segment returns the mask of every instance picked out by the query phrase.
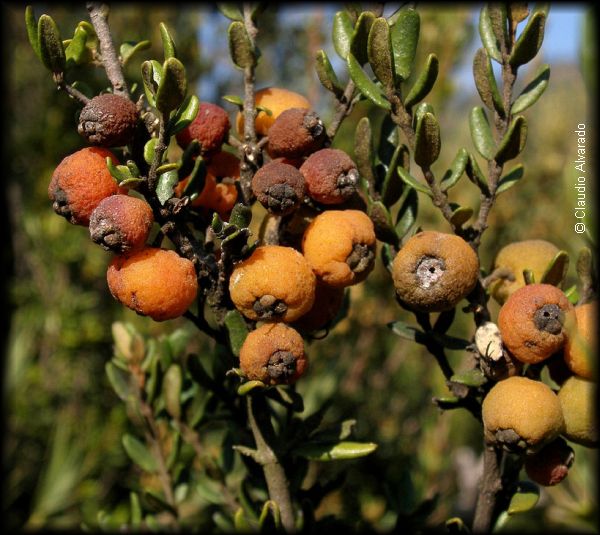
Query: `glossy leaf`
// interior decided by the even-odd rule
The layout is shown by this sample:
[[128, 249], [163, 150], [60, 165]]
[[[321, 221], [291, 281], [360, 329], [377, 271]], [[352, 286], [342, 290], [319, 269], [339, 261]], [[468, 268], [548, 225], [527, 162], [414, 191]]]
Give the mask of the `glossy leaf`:
[[350, 43], [350, 52], [361, 66], [368, 62], [368, 38], [371, 27], [375, 19], [375, 15], [369, 11], [363, 11], [359, 16], [353, 31]]
[[243, 396], [248, 395], [252, 390], [265, 388], [267, 386], [263, 382], [256, 380], [251, 380], [253, 381], [248, 381], [239, 386], [237, 391], [238, 395]]
[[444, 192], [454, 186], [463, 175], [468, 161], [469, 154], [466, 149], [460, 148], [450, 166], [450, 169], [447, 170], [440, 182], [440, 189]]
[[334, 94], [338, 98], [342, 96], [344, 92], [344, 88], [340, 82], [335, 72], [325, 51], [323, 50], [319, 50], [316, 55], [315, 62], [315, 66], [318, 77], [321, 83], [326, 89]]
[[550, 284], [556, 286], [560, 286], [564, 281], [567, 274], [570, 261], [569, 254], [565, 251], [561, 249], [549, 263], [544, 272], [539, 283]]
[[28, 5], [25, 10], [25, 20], [26, 28], [28, 39], [32, 48], [40, 60], [42, 60], [39, 43], [38, 34], [38, 24], [35, 18], [34, 12], [32, 6]]
[[507, 132], [501, 142], [495, 157], [496, 161], [500, 164], [517, 157], [521, 152], [525, 146], [527, 135], [527, 124], [525, 118], [522, 116], [517, 116], [512, 122]]
[[342, 59], [346, 60], [350, 51], [350, 45], [354, 28], [354, 26], [350, 14], [346, 11], [337, 11], [333, 17], [332, 30], [332, 38], [335, 51]]
[[181, 416], [181, 400], [180, 400], [183, 382], [182, 371], [180, 366], [176, 364], [172, 364], [167, 370], [163, 379], [163, 391], [166, 409], [170, 416], [176, 420], [179, 420]]
[[496, 190], [496, 194], [502, 193], [510, 188], [518, 182], [524, 175], [524, 166], [521, 164], [519, 164], [499, 180], [497, 189]]
[[176, 56], [176, 49], [175, 44], [165, 24], [161, 22], [159, 26], [160, 33], [164, 52], [164, 59], [175, 58]]
[[477, 162], [477, 161], [473, 155], [469, 154], [469, 156], [465, 170], [468, 177], [473, 183], [477, 185], [484, 194], [489, 195], [489, 187], [486, 179]]
[[234, 21], [243, 21], [243, 15], [239, 9], [239, 8], [234, 5], [235, 4], [218, 2], [216, 4], [217, 9], [226, 17]]
[[431, 112], [426, 112], [417, 122], [417, 126], [415, 134], [415, 140], [414, 159], [417, 164], [424, 168], [429, 168], [439, 157], [441, 146], [440, 129], [439, 124], [435, 116]]
[[505, 115], [504, 105], [499, 91], [497, 85], [495, 76], [492, 68], [491, 61], [485, 49], [486, 48], [479, 48], [474, 57], [473, 68], [473, 74], [476, 87], [481, 99], [490, 110], [496, 110], [501, 116]]
[[375, 185], [375, 177], [373, 173], [373, 143], [371, 125], [370, 121], [368, 117], [362, 117], [358, 122], [356, 127], [354, 139], [354, 157], [360, 176], [368, 182], [369, 186], [369, 194], [372, 195]]
[[[118, 183], [131, 177], [130, 173], [128, 168], [124, 166], [119, 165], [115, 165], [110, 157], [106, 157], [106, 162], [108, 170], [111, 175]], [[125, 167], [126, 173], [122, 168]]]
[[541, 11], [536, 11], [530, 17], [525, 27], [514, 46], [509, 59], [510, 64], [515, 67], [528, 63], [536, 56], [543, 42], [546, 19], [546, 15]]
[[531, 106], [537, 101], [547, 88], [550, 76], [550, 68], [547, 64], [543, 64], [538, 70], [534, 78], [523, 90], [515, 100], [511, 107], [511, 113], [516, 114], [520, 113]]
[[170, 171], [176, 170], [180, 167], [178, 162], [166, 162], [158, 167], [156, 170], [157, 174], [161, 174]]
[[141, 67], [141, 71], [145, 94], [150, 105], [155, 106], [155, 99], [156, 91], [162, 75], [162, 66], [154, 60], [143, 61]]
[[231, 310], [225, 315], [224, 323], [228, 334], [230, 346], [232, 351], [235, 356], [239, 356], [239, 352], [248, 334], [248, 328], [242, 315], [236, 310]]
[[524, 269], [523, 272], [523, 277], [526, 285], [535, 284], [536, 280], [535, 281], [535, 276], [533, 271], [529, 269]]
[[65, 56], [67, 64], [71, 64], [80, 65], [90, 61], [92, 57], [90, 49], [87, 46], [88, 32], [81, 26], [77, 26], [73, 37], [65, 49]]
[[143, 151], [144, 159], [148, 165], [151, 165], [154, 159], [155, 153], [155, 149], [157, 141], [157, 138], [152, 138], [147, 141], [144, 147]]
[[439, 61], [436, 55], [432, 53], [427, 57], [425, 65], [419, 76], [412, 87], [404, 100], [404, 104], [407, 109], [409, 109], [415, 104], [419, 102], [429, 94], [433, 87], [437, 78], [439, 69]]
[[243, 23], [239, 21], [235, 21], [230, 24], [228, 32], [229, 48], [231, 57], [234, 63], [238, 68], [242, 69], [253, 66], [255, 63], [255, 52], [253, 44]]
[[502, 60], [500, 50], [493, 28], [487, 5], [484, 5], [480, 12], [479, 23], [478, 27], [481, 40], [487, 52], [489, 57], [500, 63]]
[[174, 192], [174, 188], [179, 180], [178, 175], [176, 170], [172, 170], [164, 173], [159, 176], [156, 192], [159, 202], [163, 205], [173, 196]]
[[378, 106], [389, 111], [391, 106], [388, 100], [383, 96], [381, 88], [376, 85], [369, 77], [362, 68], [352, 53], [349, 53], [347, 60], [348, 68], [350, 76], [362, 94]]
[[469, 118], [469, 126], [472, 139], [477, 150], [485, 159], [489, 160], [493, 159], [496, 152], [496, 148], [492, 133], [486, 114], [482, 107], [478, 106], [472, 108]]
[[199, 98], [195, 95], [188, 95], [181, 104], [177, 111], [169, 121], [167, 128], [168, 134], [172, 136], [185, 128], [190, 124], [191, 124], [197, 115], [199, 108]]
[[54, 73], [60, 73], [64, 71], [66, 64], [66, 58], [59, 30], [54, 20], [48, 15], [40, 15], [38, 22], [38, 30], [37, 37], [41, 59], [45, 66]]
[[396, 234], [397, 234], [401, 240], [409, 231], [416, 221], [418, 210], [418, 196], [416, 190], [412, 188], [406, 188], [400, 200], [400, 208], [398, 212], [395, 227]]
[[226, 95], [222, 97], [222, 99], [235, 105], [241, 108], [243, 108], [244, 102], [243, 98], [237, 95]]
[[417, 191], [424, 193], [431, 197], [434, 196], [433, 195], [430, 189], [427, 185], [420, 182], [401, 166], [397, 167], [398, 174], [402, 180], [412, 188]]
[[523, 481], [518, 483], [518, 489], [512, 497], [506, 512], [510, 515], [524, 513], [531, 510], [538, 503], [540, 495], [539, 486], [527, 481]]
[[395, 73], [389, 25], [387, 21], [384, 17], [379, 17], [374, 20], [369, 31], [367, 47], [368, 60], [375, 75], [380, 82], [386, 87], [393, 88], [395, 81]]
[[[202, 192], [205, 185], [205, 181], [207, 172], [205, 159], [199, 156], [194, 160], [194, 165], [189, 175], [189, 179], [185, 185], [183, 192], [184, 195], [200, 194]], [[181, 179], [181, 174], [179, 170], [178, 175]]]
[[450, 381], [468, 386], [469, 387], [479, 387], [486, 383], [487, 379], [481, 370], [477, 369], [473, 369], [462, 373], [452, 375]]
[[293, 453], [304, 458], [315, 461], [327, 461], [349, 459], [353, 459], [363, 457], [373, 452], [377, 448], [377, 444], [370, 442], [363, 443], [359, 442], [344, 441], [336, 443], [326, 443], [322, 444], [316, 443], [303, 445], [294, 449]]
[[148, 40], [143, 40], [138, 42], [132, 41], [127, 41], [121, 44], [119, 52], [123, 66], [127, 65], [127, 64], [137, 53], [150, 48], [152, 43]]
[[472, 208], [468, 207], [462, 207], [458, 206], [452, 213], [450, 220], [452, 224], [459, 228], [463, 226], [472, 216], [474, 212]]
[[177, 58], [171, 57], [164, 62], [163, 67], [162, 78], [155, 95], [156, 106], [163, 114], [167, 114], [179, 107], [184, 100], [187, 90], [187, 84], [185, 68]]
[[410, 154], [408, 148], [403, 144], [398, 144], [395, 149], [382, 183], [381, 190], [381, 199], [385, 206], [390, 207], [396, 202], [398, 201], [402, 193], [402, 181], [398, 175], [397, 170], [398, 165], [407, 168], [404, 164], [405, 161], [410, 161]]
[[132, 435], [127, 433], [122, 436], [122, 443], [129, 457], [139, 466], [145, 471], [152, 473], [158, 471], [158, 465], [157, 461], [145, 444], [144, 444]]
[[406, 8], [399, 11], [397, 19], [391, 27], [390, 35], [392, 44], [395, 70], [396, 74], [401, 81], [407, 80], [411, 74], [419, 38], [420, 26], [420, 17], [417, 11], [412, 8]]

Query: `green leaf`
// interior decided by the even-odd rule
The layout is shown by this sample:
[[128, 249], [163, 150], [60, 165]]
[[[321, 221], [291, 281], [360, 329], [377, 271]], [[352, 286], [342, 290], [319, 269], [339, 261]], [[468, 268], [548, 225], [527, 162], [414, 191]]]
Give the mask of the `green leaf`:
[[376, 85], [368, 76], [362, 68], [352, 53], [349, 53], [347, 59], [348, 68], [350, 76], [363, 95], [369, 99], [375, 104], [383, 109], [390, 110], [391, 106], [388, 100], [383, 95], [381, 88]]
[[261, 381], [257, 380], [251, 380], [244, 383], [238, 387], [237, 394], [240, 396], [244, 396], [249, 394], [252, 390], [257, 389], [262, 389], [267, 386]]
[[482, 107], [479, 106], [472, 108], [469, 119], [470, 133], [477, 151], [487, 160], [492, 160], [496, 151], [496, 147], [488, 120], [485, 112]]
[[130, 492], [130, 525], [134, 528], [139, 528], [142, 521], [142, 512], [139, 498], [138, 494], [134, 492]]
[[547, 64], [543, 64], [538, 70], [534, 78], [523, 90], [515, 100], [511, 107], [511, 113], [516, 114], [520, 113], [534, 104], [544, 92], [548, 84], [550, 76], [550, 68]]
[[134, 41], [127, 41], [121, 44], [119, 52], [123, 66], [126, 66], [129, 61], [139, 52], [149, 49], [151, 46], [151, 42], [148, 40], [143, 40], [138, 42]]
[[451, 216], [450, 221], [455, 227], [459, 228], [471, 218], [474, 212], [472, 208], [468, 207], [461, 207], [459, 206], [453, 211]]
[[441, 191], [445, 192], [455, 185], [463, 175], [468, 161], [469, 155], [468, 151], [464, 148], [460, 148], [450, 166], [440, 181], [440, 187]]
[[369, 11], [364, 11], [359, 16], [353, 31], [350, 43], [350, 54], [353, 55], [361, 66], [368, 62], [368, 38], [371, 27], [375, 19], [375, 14]]
[[151, 165], [154, 159], [155, 153], [155, 149], [157, 141], [157, 138], [151, 138], [145, 143], [143, 151], [144, 159], [148, 165]]
[[38, 36], [38, 24], [35, 18], [33, 7], [29, 5], [30, 6], [26, 6], [25, 13], [25, 21], [28, 39], [33, 50], [40, 60], [42, 60], [39, 41]]
[[487, 379], [481, 370], [477, 369], [472, 369], [462, 373], [455, 374], [450, 377], [450, 381], [461, 384], [471, 387], [479, 387], [486, 383]]
[[479, 188], [484, 194], [489, 195], [489, 187], [486, 179], [477, 162], [477, 161], [473, 155], [469, 154], [469, 157], [465, 169], [466, 174], [471, 181], [479, 187]]
[[244, 21], [243, 15], [237, 6], [233, 5], [235, 4], [217, 2], [216, 5], [217, 9], [226, 17], [234, 21]]
[[131, 391], [129, 380], [130, 375], [115, 366], [115, 364], [109, 361], [105, 365], [105, 371], [112, 388], [121, 400], [125, 401], [129, 395]]
[[453, 517], [446, 520], [445, 525], [446, 529], [450, 534], [459, 533], [470, 533], [470, 529], [468, 527], [462, 519], [458, 517]]
[[561, 250], [555, 256], [548, 264], [541, 278], [540, 283], [549, 284], [559, 287], [563, 283], [567, 274], [570, 261], [567, 251]]
[[259, 517], [258, 522], [261, 531], [266, 529], [268, 525], [267, 521], [271, 516], [274, 526], [275, 530], [279, 531], [281, 528], [281, 516], [279, 507], [276, 502], [271, 500], [267, 500], [264, 504]]
[[387, 21], [384, 17], [379, 17], [374, 20], [371, 26], [368, 37], [367, 50], [368, 59], [374, 73], [378, 80], [387, 88], [393, 88], [395, 81], [395, 74], [390, 33], [390, 28]]
[[255, 50], [252, 42], [243, 23], [239, 21], [235, 21], [230, 24], [228, 32], [229, 46], [230, 53], [232, 60], [237, 67], [243, 70], [244, 69], [255, 65]]
[[531, 61], [537, 54], [543, 41], [546, 18], [545, 12], [539, 11], [535, 11], [530, 17], [525, 27], [514, 46], [509, 59], [510, 64], [515, 68]]
[[412, 188], [417, 191], [424, 193], [433, 198], [433, 194], [428, 186], [420, 182], [401, 166], [398, 166], [397, 169], [399, 177], [407, 184]]
[[398, 237], [395, 231], [390, 212], [381, 201], [375, 201], [370, 204], [368, 211], [368, 215], [373, 222], [377, 239], [383, 242], [394, 244], [398, 244]]
[[59, 30], [54, 20], [49, 15], [43, 14], [38, 21], [38, 30], [37, 37], [39, 45], [40, 54], [42, 61], [46, 67], [54, 73], [60, 73], [64, 72], [66, 65], [66, 58]]
[[479, 32], [481, 40], [487, 52], [489, 57], [501, 63], [502, 59], [500, 50], [493, 28], [487, 5], [484, 5], [480, 12], [479, 25]]
[[407, 109], [409, 109], [415, 104], [419, 102], [429, 94], [437, 78], [439, 67], [439, 61], [436, 55], [432, 53], [427, 57], [425, 66], [404, 100], [404, 104]]
[[402, 162], [409, 161], [410, 155], [408, 148], [403, 144], [398, 144], [395, 149], [382, 182], [381, 191], [381, 199], [385, 206], [390, 207], [399, 200], [402, 193], [402, 181], [398, 175], [397, 168], [400, 165], [405, 168], [407, 167]]
[[579, 251], [576, 263], [576, 273], [583, 287], [591, 287], [593, 284], [593, 257], [591, 249], [588, 247], [584, 247]]
[[234, 514], [234, 521], [235, 531], [239, 533], [250, 533], [252, 530], [252, 526], [246, 516], [244, 509], [241, 507], [239, 507]]
[[405, 322], [398, 319], [397, 321], [387, 324], [387, 327], [391, 329], [393, 333], [403, 338], [420, 344], [425, 345], [429, 343], [430, 339], [424, 332], [416, 328], [409, 325]]
[[321, 83], [326, 89], [334, 94], [338, 98], [342, 96], [344, 92], [344, 88], [340, 82], [335, 72], [325, 51], [323, 50], [319, 50], [316, 55], [315, 62], [315, 68], [319, 79]]
[[318, 461], [326, 461], [352, 459], [363, 457], [370, 454], [377, 448], [377, 444], [370, 442], [363, 443], [359, 442], [343, 441], [335, 443], [310, 443], [294, 448], [293, 453], [309, 460]]
[[510, 515], [527, 512], [535, 507], [539, 500], [540, 495], [539, 486], [527, 481], [523, 481], [518, 483], [518, 489], [512, 497], [508, 506], [507, 513]]
[[515, 27], [521, 22], [527, 18], [529, 14], [529, 10], [526, 2], [516, 2], [512, 4], [507, 4], [507, 9], [508, 15], [513, 23], [513, 27]]
[[429, 168], [439, 157], [441, 146], [440, 129], [439, 124], [435, 116], [431, 112], [426, 112], [417, 122], [415, 138], [414, 160], [420, 166], [424, 168]]
[[195, 95], [188, 95], [180, 106], [177, 111], [169, 121], [167, 128], [168, 135], [172, 136], [185, 128], [190, 124], [191, 124], [197, 115], [199, 108], [199, 98]]
[[[131, 177], [129, 170], [126, 166], [119, 165], [115, 166], [113, 162], [111, 157], [106, 157], [106, 161], [107, 167], [110, 173], [117, 182], [120, 182], [127, 179]], [[122, 171], [124, 166], [127, 172]]]
[[183, 381], [181, 367], [176, 364], [172, 364], [167, 370], [163, 379], [163, 391], [166, 409], [170, 416], [176, 420], [179, 420], [181, 416], [181, 393]]
[[186, 95], [187, 89], [187, 84], [185, 68], [177, 58], [171, 57], [164, 61], [162, 77], [155, 96], [156, 106], [163, 114], [167, 115], [181, 105]]
[[162, 21], [159, 26], [164, 53], [164, 59], [167, 60], [170, 58], [176, 58], [176, 49], [175, 44], [165, 24]]
[[370, 121], [368, 117], [362, 117], [358, 122], [356, 127], [354, 139], [354, 152], [355, 160], [360, 176], [368, 182], [370, 196], [373, 193], [375, 185], [375, 177], [373, 173], [373, 143], [371, 125]]
[[522, 116], [517, 116], [512, 122], [507, 132], [501, 142], [495, 156], [496, 161], [500, 164], [517, 157], [523, 149], [526, 143], [527, 133], [527, 124], [525, 118]]
[[533, 271], [529, 269], [524, 269], [523, 272], [523, 277], [526, 285], [535, 284], [535, 276]]
[[231, 310], [225, 315], [224, 323], [228, 334], [230, 346], [232, 351], [235, 356], [239, 356], [239, 352], [248, 334], [248, 328], [242, 315], [236, 310]]
[[208, 390], [213, 390], [216, 388], [213, 380], [203, 366], [199, 356], [195, 354], [190, 354], [186, 361], [186, 368], [194, 381], [202, 388]]
[[350, 14], [346, 11], [337, 11], [333, 17], [332, 32], [332, 38], [335, 51], [342, 59], [346, 60], [350, 51], [350, 47], [354, 26]]
[[144, 444], [132, 435], [125, 433], [122, 437], [122, 443], [129, 457], [146, 472], [153, 473], [158, 471], [158, 465], [157, 461], [145, 444]]
[[[206, 169], [205, 159], [199, 156], [194, 160], [194, 166], [189, 176], [189, 179], [185, 185], [183, 192], [183, 195], [191, 195], [195, 193], [200, 194], [204, 189], [207, 170]], [[177, 176], [181, 176], [179, 172]]]
[[580, 298], [579, 291], [578, 293], [577, 285], [573, 285], [564, 291], [565, 295], [568, 299], [571, 304], [576, 305], [578, 302]]
[[481, 99], [490, 110], [496, 110], [501, 116], [505, 115], [504, 106], [501, 95], [498, 89], [495, 76], [492, 68], [491, 61], [484, 47], [480, 49], [475, 53], [473, 64], [473, 74], [476, 87]]
[[508, 32], [507, 11], [506, 6], [500, 3], [489, 3], [487, 6], [493, 32], [497, 42], [502, 50], [503, 43], [506, 47], [508, 40]]
[[409, 231], [416, 221], [418, 210], [418, 196], [416, 190], [412, 188], [405, 188], [400, 201], [400, 208], [398, 212], [395, 227], [395, 232], [401, 240]]
[[[157, 174], [161, 174], [170, 171], [176, 170], [180, 167], [178, 162], [166, 162], [158, 167], [156, 170]], [[120, 167], [122, 166], [117, 166]]]
[[222, 97], [222, 99], [235, 105], [241, 108], [243, 108], [244, 102], [243, 98], [237, 95], [226, 95]]
[[65, 56], [67, 64], [71, 64], [80, 65], [86, 63], [92, 59], [91, 50], [87, 46], [88, 32], [81, 26], [77, 26], [73, 36], [65, 50]]
[[517, 183], [520, 179], [521, 180], [524, 174], [524, 166], [521, 164], [519, 164], [499, 180], [497, 189], [496, 190], [496, 195], [507, 190]]
[[252, 218], [252, 212], [251, 208], [241, 203], [237, 203], [233, 208], [229, 218], [229, 224], [234, 225], [241, 229], [242, 228], [246, 228], [250, 225]]
[[163, 206], [173, 195], [175, 186], [179, 180], [178, 175], [176, 170], [172, 170], [164, 173], [159, 176], [156, 192], [158, 199]]
[[162, 66], [154, 60], [147, 60], [142, 63], [141, 68], [141, 73], [145, 94], [148, 101], [151, 106], [155, 106], [155, 97], [158, 86], [162, 77]]
[[400, 10], [397, 19], [391, 27], [391, 39], [393, 51], [395, 71], [400, 80], [404, 81], [408, 79], [411, 73], [416, 53], [420, 29], [420, 17], [418, 13], [415, 9], [409, 7]]

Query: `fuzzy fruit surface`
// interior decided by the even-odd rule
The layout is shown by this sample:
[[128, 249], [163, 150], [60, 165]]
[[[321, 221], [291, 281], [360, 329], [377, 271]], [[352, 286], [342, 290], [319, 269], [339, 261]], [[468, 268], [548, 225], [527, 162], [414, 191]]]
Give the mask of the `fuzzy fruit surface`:
[[599, 443], [598, 426], [596, 418], [597, 400], [596, 396], [597, 388], [597, 383], [580, 378], [576, 376], [572, 376], [564, 382], [558, 393], [558, 398], [560, 402], [565, 422], [565, 429], [564, 436], [571, 441], [589, 447], [598, 447]]
[[308, 367], [308, 363], [305, 352], [303, 339], [295, 329], [283, 323], [266, 323], [248, 334], [240, 350], [240, 367], [248, 380], [259, 380], [269, 385], [293, 383], [305, 373]]
[[306, 229], [303, 236], [302, 245], [303, 254], [322, 283], [336, 287], [345, 287], [360, 283], [365, 280], [374, 267], [376, 240], [373, 223], [366, 213], [358, 210], [328, 210], [316, 216]]
[[564, 431], [565, 423], [559, 399], [549, 386], [542, 382], [519, 376], [513, 376], [496, 383], [484, 398], [482, 406], [482, 416], [486, 440], [501, 444], [507, 449], [514, 451], [526, 450], [534, 452], [553, 440]]
[[289, 246], [265, 245], [256, 248], [250, 257], [236, 264], [230, 277], [229, 288], [231, 298], [235, 306], [243, 315], [252, 320], [261, 320], [293, 322], [312, 308], [315, 297], [316, 278], [308, 262], [299, 252]]
[[567, 338], [564, 349], [564, 359], [566, 364], [573, 373], [583, 378], [591, 380], [597, 380], [597, 366], [596, 361], [597, 349], [598, 307], [597, 300], [589, 303], [579, 305], [575, 307], [575, 325], [568, 326], [567, 331]]
[[110, 158], [114, 165], [118, 165], [119, 161], [110, 150], [99, 147], [86, 147], [64, 158], [54, 171], [48, 189], [48, 195], [53, 204], [53, 208], [56, 213], [64, 217], [72, 224], [88, 226], [92, 212], [104, 198], [119, 193], [127, 193], [125, 189], [119, 188], [115, 180], [109, 172], [106, 162], [106, 157]]
[[223, 143], [226, 141], [230, 128], [230, 121], [226, 110], [215, 104], [208, 102], [200, 102], [198, 112], [193, 121], [185, 128], [176, 134], [177, 143], [184, 149], [195, 139], [200, 143], [200, 153], [210, 155], [220, 151]]
[[90, 144], [99, 145], [105, 147], [113, 147], [127, 145], [133, 138], [138, 125], [139, 113], [135, 103], [125, 96], [108, 93], [93, 97], [84, 107], [79, 114], [78, 133], [84, 137]]
[[269, 130], [267, 150], [271, 158], [285, 157], [291, 159], [301, 158], [321, 148], [326, 139], [325, 127], [315, 112], [304, 108], [292, 108], [282, 112], [275, 120]]
[[392, 276], [397, 295], [402, 302], [411, 309], [424, 312], [439, 312], [453, 308], [475, 288], [479, 274], [479, 261], [477, 255], [467, 242], [458, 236], [434, 231], [423, 231], [409, 238], [394, 258], [392, 266]]
[[142, 315], [148, 316], [158, 322], [179, 317], [189, 308], [196, 298], [198, 287], [195, 269], [191, 261], [170, 250], [148, 247], [130, 254], [116, 256], [107, 269], [107, 282], [113, 297], [129, 308]]
[[129, 195], [117, 194], [103, 199], [92, 213], [89, 228], [91, 239], [107, 250], [120, 254], [127, 253], [144, 247], [154, 221], [152, 209], [146, 201]]
[[297, 168], [289, 164], [277, 161], [271, 161], [260, 168], [254, 175], [252, 179], [252, 191], [262, 205], [270, 212], [279, 215], [287, 215], [294, 211], [300, 204], [304, 198], [305, 194], [305, 181], [303, 176]]
[[566, 339], [565, 322], [574, 321], [573, 307], [563, 292], [557, 287], [547, 284], [530, 284], [515, 291], [508, 299], [499, 311], [498, 324], [504, 344], [509, 351], [520, 361], [526, 363], [537, 363], [546, 359], [564, 347]]
[[563, 438], [559, 437], [545, 446], [538, 452], [532, 455], [526, 456], [524, 466], [527, 474], [532, 481], [544, 486], [553, 486], [559, 483], [568, 475], [569, 469], [572, 465], [574, 461], [574, 453], [572, 449]]

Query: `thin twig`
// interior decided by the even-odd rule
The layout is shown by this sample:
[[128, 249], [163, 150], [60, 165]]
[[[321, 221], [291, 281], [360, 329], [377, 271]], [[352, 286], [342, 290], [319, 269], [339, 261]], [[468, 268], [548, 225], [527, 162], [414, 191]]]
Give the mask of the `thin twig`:
[[502, 489], [501, 467], [502, 455], [502, 449], [486, 443], [483, 454], [484, 462], [482, 482], [480, 484], [480, 491], [477, 502], [475, 515], [472, 529], [474, 533], [489, 533], [492, 527], [492, 523], [498, 495]]

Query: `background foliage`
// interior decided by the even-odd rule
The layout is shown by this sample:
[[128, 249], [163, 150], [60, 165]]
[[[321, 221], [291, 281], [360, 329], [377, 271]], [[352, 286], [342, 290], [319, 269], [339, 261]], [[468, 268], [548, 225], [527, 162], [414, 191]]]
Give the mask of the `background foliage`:
[[[90, 241], [84, 228], [75, 228], [52, 212], [46, 191], [52, 170], [63, 157], [84, 145], [75, 128], [76, 103], [56, 91], [46, 71], [39, 66], [25, 35], [22, 6], [8, 5], [3, 8], [5, 92], [4, 125], [5, 159], [3, 189], [10, 232], [4, 232], [3, 265], [12, 275], [5, 288], [10, 318], [3, 373], [3, 404], [4, 416], [2, 513], [7, 529], [97, 526], [100, 510], [125, 511], [130, 491], [144, 483], [124, 452], [120, 438], [130, 425], [124, 407], [108, 384], [103, 367], [112, 354], [111, 322], [130, 321], [147, 338], [165, 337], [179, 328], [188, 333], [186, 350], [210, 356], [214, 344], [181, 319], [157, 324], [117, 304], [108, 293], [104, 276], [109, 256]], [[406, 515], [406, 523], [430, 511], [414, 509], [429, 498], [436, 511], [427, 521], [433, 526], [453, 515], [464, 515], [472, 509], [481, 441], [479, 426], [466, 411], [438, 412], [430, 398], [446, 393], [442, 374], [422, 347], [390, 334], [385, 323], [409, 317], [395, 303], [389, 277], [380, 263], [366, 283], [353, 288], [351, 313], [325, 339], [309, 347], [312, 372], [298, 384], [308, 411], [326, 398], [333, 400], [327, 418], [334, 422], [355, 417], [357, 437], [380, 444], [375, 454], [353, 462], [325, 464], [314, 477], [327, 481], [345, 473], [343, 492], [333, 492], [323, 502], [318, 515], [341, 515], [358, 526], [391, 528], [399, 515]], [[529, 122], [528, 146], [518, 160], [526, 163], [526, 179], [502, 196], [493, 211], [481, 251], [483, 265], [489, 267], [497, 250], [513, 240], [545, 238], [575, 257], [584, 241], [572, 231], [574, 128], [583, 121], [589, 124], [589, 147], [594, 146], [590, 99], [595, 98], [594, 76], [583, 77], [581, 64], [553, 64], [550, 84]], [[159, 5], [114, 4], [109, 22], [119, 41], [150, 39], [154, 47], [131, 64], [129, 75], [137, 79], [141, 60], [160, 54], [159, 22], [165, 22], [173, 33], [190, 82], [197, 81], [200, 98], [234, 109], [218, 99], [223, 94], [242, 94], [241, 78], [229, 59], [225, 40], [227, 20], [209, 4], [173, 9]], [[258, 88], [273, 84], [305, 93], [327, 124], [332, 114], [330, 96], [322, 90], [312, 65], [315, 50], [330, 47], [331, 5], [299, 4], [293, 17], [270, 5], [262, 21], [259, 45], [263, 54], [257, 73]], [[428, 99], [435, 107], [446, 143], [438, 165], [446, 169], [459, 146], [469, 146], [468, 110], [478, 103], [474, 83], [466, 93], [458, 92], [451, 76], [463, 59], [472, 57], [472, 40], [476, 33], [472, 10], [458, 7], [427, 5], [420, 7], [422, 30], [416, 64], [422, 64], [425, 53], [436, 52], [440, 59], [440, 80]], [[544, 491], [540, 505], [527, 515], [509, 522], [504, 529], [594, 530], [596, 520], [595, 451], [576, 448], [577, 461], [564, 484]], [[87, 16], [84, 6], [34, 5], [36, 13], [50, 12], [60, 27], [69, 28]], [[342, 128], [336, 142], [351, 153], [355, 123], [362, 115], [378, 113], [362, 102]], [[438, 213], [426, 203], [421, 203], [421, 227], [449, 231]], [[457, 203], [477, 205], [478, 191], [467, 186], [456, 190]], [[582, 35], [582, 62], [586, 63], [593, 43], [589, 27]], [[460, 371], [462, 354], [450, 352], [453, 366]], [[102, 70], [98, 69], [95, 92], [106, 84]], [[218, 449], [218, 429], [206, 433]]]

